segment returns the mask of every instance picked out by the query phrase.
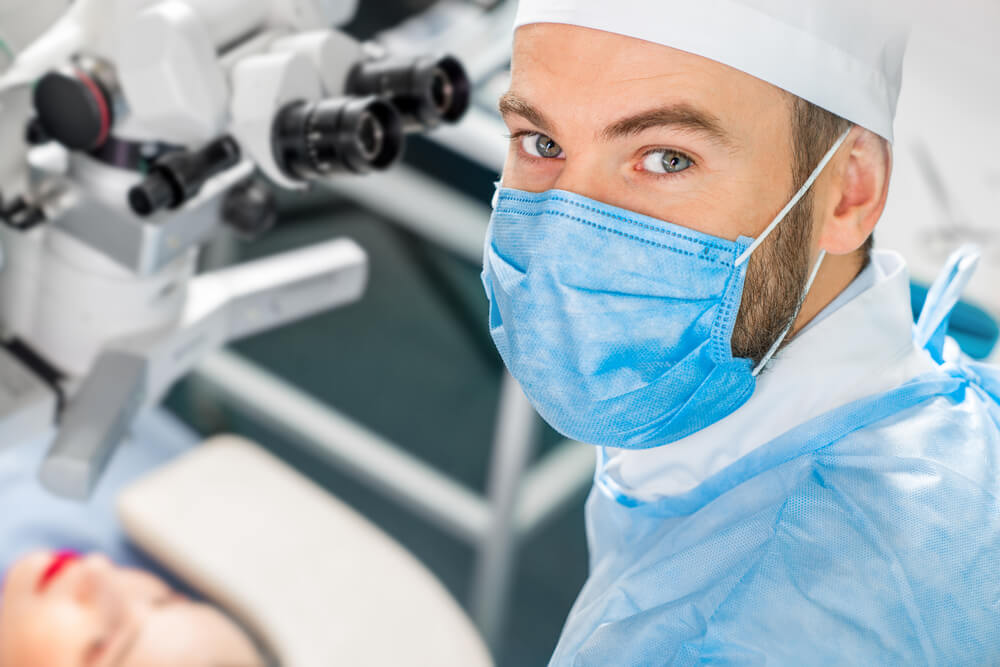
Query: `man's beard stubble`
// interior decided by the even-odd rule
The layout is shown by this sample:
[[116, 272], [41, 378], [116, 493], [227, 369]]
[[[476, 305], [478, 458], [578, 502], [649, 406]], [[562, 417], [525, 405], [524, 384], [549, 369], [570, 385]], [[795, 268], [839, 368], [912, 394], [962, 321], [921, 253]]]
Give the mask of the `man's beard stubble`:
[[811, 245], [813, 225], [812, 192], [806, 194], [750, 258], [745, 281], [741, 306], [734, 327], [732, 338], [733, 357], [751, 359], [755, 365], [759, 364], [772, 346], [798, 314], [811, 268]]

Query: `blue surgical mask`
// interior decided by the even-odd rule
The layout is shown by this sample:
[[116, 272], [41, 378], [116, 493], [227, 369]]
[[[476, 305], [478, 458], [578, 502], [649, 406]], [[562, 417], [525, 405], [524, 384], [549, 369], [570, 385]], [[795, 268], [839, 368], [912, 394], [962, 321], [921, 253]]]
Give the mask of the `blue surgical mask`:
[[[795, 196], [757, 239], [726, 240], [560, 190], [535, 193], [503, 188], [498, 191], [485, 245], [483, 283], [490, 302], [490, 331], [501, 357], [540, 415], [564, 436], [594, 445], [640, 449], [671, 443], [715, 423], [740, 408], [754, 392], [757, 375], [779, 347], [795, 317], [757, 368], [750, 360], [732, 357], [732, 332], [741, 303], [749, 256], [807, 192], [847, 136], [845, 132]], [[807, 292], [823, 259], [822, 253], [805, 288]]]

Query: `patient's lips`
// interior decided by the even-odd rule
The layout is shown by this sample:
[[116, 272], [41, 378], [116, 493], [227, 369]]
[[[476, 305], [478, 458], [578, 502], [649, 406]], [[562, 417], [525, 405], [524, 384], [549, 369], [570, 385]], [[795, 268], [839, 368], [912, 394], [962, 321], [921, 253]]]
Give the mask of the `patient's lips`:
[[50, 563], [44, 570], [39, 578], [36, 588], [37, 592], [42, 592], [51, 581], [69, 564], [80, 558], [80, 555], [74, 551], [64, 550], [55, 553]]

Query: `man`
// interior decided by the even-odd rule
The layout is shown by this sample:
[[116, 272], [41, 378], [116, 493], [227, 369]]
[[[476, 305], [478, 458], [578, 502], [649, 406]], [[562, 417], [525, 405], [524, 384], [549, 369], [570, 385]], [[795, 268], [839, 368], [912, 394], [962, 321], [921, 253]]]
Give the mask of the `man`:
[[689, 3], [642, 0], [522, 0], [517, 21], [511, 85], [500, 104], [512, 141], [486, 244], [483, 279], [491, 303], [490, 330], [506, 364], [542, 416], [565, 435], [599, 446], [597, 477], [586, 510], [592, 569], [552, 657], [552, 665], [769, 664], [995, 664], [1000, 662], [1000, 373], [965, 359], [944, 336], [949, 312], [977, 259], [970, 250], [956, 256], [913, 329], [907, 272], [900, 256], [870, 246], [890, 182], [892, 123], [901, 77], [903, 40], [887, 8], [854, 0], [707, 0]]

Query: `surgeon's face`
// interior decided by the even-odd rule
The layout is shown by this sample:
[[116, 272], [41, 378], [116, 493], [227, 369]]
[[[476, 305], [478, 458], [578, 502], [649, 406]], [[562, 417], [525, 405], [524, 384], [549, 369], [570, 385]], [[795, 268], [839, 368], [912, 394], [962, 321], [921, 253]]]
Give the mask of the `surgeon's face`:
[[[729, 240], [758, 236], [798, 188], [793, 182], [792, 98], [780, 89], [727, 66], [668, 47], [610, 33], [567, 25], [539, 24], [522, 27], [516, 32], [511, 86], [500, 105], [512, 138], [503, 176], [503, 186], [535, 192], [562, 189]], [[733, 338], [735, 355], [754, 357], [766, 350], [795, 313], [813, 252], [808, 198], [778, 229], [750, 260], [743, 305]]]
[[792, 110], [790, 97], [776, 87], [718, 63], [657, 44], [576, 26], [541, 24], [522, 27], [516, 33], [511, 90], [500, 105], [513, 137], [504, 174], [504, 186], [533, 191], [560, 188], [733, 241], [741, 235], [756, 237], [792, 195]]
[[173, 592], [163, 581], [145, 572], [115, 566], [103, 556], [93, 555], [81, 558], [40, 551], [20, 559], [7, 573], [0, 599], [0, 667], [205, 667], [223, 665], [231, 667], [253, 667], [261, 664], [253, 646], [240, 630], [214, 608], [193, 602]]

